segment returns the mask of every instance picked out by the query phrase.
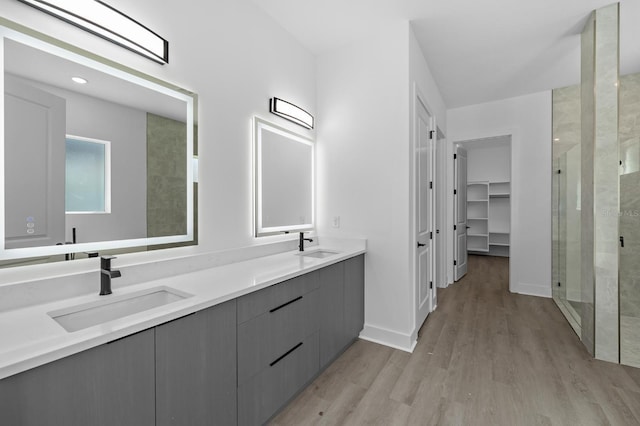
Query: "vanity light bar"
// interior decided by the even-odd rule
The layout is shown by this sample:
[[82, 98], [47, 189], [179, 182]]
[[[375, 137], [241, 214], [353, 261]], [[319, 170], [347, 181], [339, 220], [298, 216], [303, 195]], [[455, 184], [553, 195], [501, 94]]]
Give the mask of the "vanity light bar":
[[308, 129], [313, 129], [314, 125], [314, 117], [303, 109], [291, 103], [275, 97], [270, 99], [270, 112], [289, 120]]
[[168, 64], [168, 42], [164, 39], [143, 25], [100, 0], [18, 0], [100, 37], [139, 54], [160, 64]]

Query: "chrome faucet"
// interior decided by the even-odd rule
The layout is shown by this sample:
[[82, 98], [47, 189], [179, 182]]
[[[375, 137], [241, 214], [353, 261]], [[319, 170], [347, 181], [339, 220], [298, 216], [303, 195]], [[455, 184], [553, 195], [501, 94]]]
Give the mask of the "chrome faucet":
[[101, 277], [101, 284], [100, 291], [99, 295], [108, 295], [112, 293], [111, 286], [111, 279], [121, 277], [121, 272], [118, 270], [111, 270], [111, 260], [117, 258], [114, 256], [101, 256], [101, 269], [100, 273]]
[[304, 238], [304, 232], [300, 232], [299, 235], [299, 251], [304, 251], [304, 241], [314, 242], [313, 241], [313, 239], [309, 238]]

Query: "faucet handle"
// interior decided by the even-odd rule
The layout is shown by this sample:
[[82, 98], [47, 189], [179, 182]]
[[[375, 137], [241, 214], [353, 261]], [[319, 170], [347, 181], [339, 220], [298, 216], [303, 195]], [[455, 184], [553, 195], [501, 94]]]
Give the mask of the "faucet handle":
[[118, 258], [115, 256], [101, 256], [101, 269], [108, 270], [112, 269], [111, 268], [111, 260]]

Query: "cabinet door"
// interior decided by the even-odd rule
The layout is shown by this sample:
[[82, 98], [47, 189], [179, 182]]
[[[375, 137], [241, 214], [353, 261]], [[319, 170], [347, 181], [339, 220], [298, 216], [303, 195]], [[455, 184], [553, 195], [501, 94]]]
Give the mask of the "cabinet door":
[[154, 354], [154, 331], [151, 329], [80, 353], [13, 376], [0, 381], [0, 424], [25, 426], [60, 425], [71, 426], [154, 425], [155, 411], [154, 367], [152, 361]]
[[319, 308], [320, 322], [320, 364], [321, 368], [327, 365], [344, 347], [349, 342], [345, 332], [344, 307], [344, 261], [321, 269], [319, 270], [320, 276], [320, 304]]
[[348, 338], [351, 339], [357, 338], [364, 326], [364, 255], [361, 255], [345, 261], [345, 285], [344, 294], [345, 330]]
[[236, 425], [236, 301], [233, 300], [156, 327], [156, 399], [157, 425], [196, 425], [201, 424]]

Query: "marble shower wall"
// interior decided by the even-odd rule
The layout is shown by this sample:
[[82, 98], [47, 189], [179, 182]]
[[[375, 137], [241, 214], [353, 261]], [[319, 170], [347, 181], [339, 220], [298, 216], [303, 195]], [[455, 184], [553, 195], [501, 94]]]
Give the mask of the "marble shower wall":
[[185, 149], [186, 131], [186, 124], [181, 122], [149, 113], [147, 119], [147, 237], [154, 237], [187, 234], [186, 207], [187, 197], [186, 190], [186, 153]]
[[591, 355], [595, 357], [595, 285], [594, 262], [594, 190], [594, 148], [595, 98], [594, 94], [595, 76], [595, 21], [596, 17], [595, 11], [590, 17], [581, 35], [581, 143], [582, 147], [581, 156], [582, 167], [581, 180], [582, 193], [581, 200], [581, 220], [582, 224], [581, 239], [582, 243], [581, 266], [581, 299], [582, 303], [581, 320], [581, 340]]
[[640, 73], [621, 77], [620, 86], [620, 113], [619, 126], [620, 148], [620, 214], [620, 233], [624, 238], [624, 247], [620, 249], [619, 263], [620, 307], [620, 362], [631, 366], [640, 367], [640, 264], [638, 260], [640, 252]]
[[595, 134], [594, 167], [594, 219], [595, 308], [595, 358], [612, 362], [619, 362], [619, 297], [618, 274], [619, 221], [618, 122], [619, 45], [619, 3], [596, 10], [595, 61]]

